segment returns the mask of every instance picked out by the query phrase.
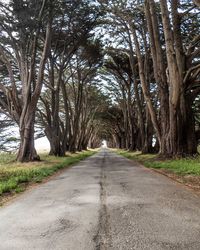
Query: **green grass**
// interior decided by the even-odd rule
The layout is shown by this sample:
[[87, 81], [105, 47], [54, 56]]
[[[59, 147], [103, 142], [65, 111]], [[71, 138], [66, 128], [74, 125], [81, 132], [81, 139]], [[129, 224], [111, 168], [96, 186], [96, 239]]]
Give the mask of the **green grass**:
[[96, 151], [86, 151], [74, 154], [70, 154], [65, 157], [56, 157], [45, 155], [41, 155], [41, 162], [27, 163], [19, 163], [14, 161], [15, 157], [14, 155], [4, 154], [0, 154], [0, 197], [6, 193], [18, 193], [24, 191], [26, 184], [31, 183], [37, 183], [41, 182], [47, 177], [52, 175], [58, 171], [66, 167], [76, 163], [96, 153]]
[[117, 153], [127, 158], [137, 161], [141, 163], [145, 166], [149, 168], [160, 169], [164, 169], [172, 172], [179, 175], [189, 175], [200, 176], [200, 157], [192, 158], [173, 159], [167, 160], [159, 160], [159, 159], [158, 155], [152, 154], [142, 154], [139, 152], [130, 152], [122, 150], [116, 150], [116, 154]]

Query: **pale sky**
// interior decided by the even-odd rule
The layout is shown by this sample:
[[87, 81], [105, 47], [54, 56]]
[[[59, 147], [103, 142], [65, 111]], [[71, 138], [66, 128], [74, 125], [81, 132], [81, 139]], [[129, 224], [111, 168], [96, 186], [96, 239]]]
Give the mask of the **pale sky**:
[[49, 152], [50, 148], [50, 146], [49, 142], [46, 137], [45, 137], [35, 140], [35, 145], [36, 151], [41, 152], [41, 151], [44, 152], [44, 151], [47, 152], [45, 151]]

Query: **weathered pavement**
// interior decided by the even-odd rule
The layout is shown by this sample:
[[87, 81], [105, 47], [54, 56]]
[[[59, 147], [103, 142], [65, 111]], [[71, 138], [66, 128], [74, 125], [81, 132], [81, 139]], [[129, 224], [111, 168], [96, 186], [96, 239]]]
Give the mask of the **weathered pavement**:
[[67, 170], [47, 183], [25, 193], [12, 203], [0, 209], [0, 250], [30, 250], [34, 249], [41, 250], [128, 250], [135, 249], [139, 250], [186, 249], [200, 250], [200, 198], [191, 191], [161, 175], [152, 172], [108, 151], [105, 150]]

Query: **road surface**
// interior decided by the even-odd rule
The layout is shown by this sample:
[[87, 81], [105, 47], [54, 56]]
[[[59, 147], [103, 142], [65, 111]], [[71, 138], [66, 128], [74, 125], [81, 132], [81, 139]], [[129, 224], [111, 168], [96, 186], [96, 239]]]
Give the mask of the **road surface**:
[[166, 177], [150, 171], [138, 165], [107, 150], [103, 150], [96, 155], [78, 164], [46, 183], [26, 192], [10, 204], [0, 209], [0, 250], [84, 250], [128, 250], [135, 249], [139, 250], [186, 249], [200, 250], [200, 198], [191, 191], [176, 183]]

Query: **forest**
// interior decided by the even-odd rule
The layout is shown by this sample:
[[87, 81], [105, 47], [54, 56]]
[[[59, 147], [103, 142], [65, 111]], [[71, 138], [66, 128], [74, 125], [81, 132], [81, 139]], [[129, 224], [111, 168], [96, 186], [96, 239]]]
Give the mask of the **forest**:
[[94, 148], [100, 147], [103, 140], [107, 141], [109, 147], [123, 149], [145, 153], [157, 153], [161, 156], [169, 158], [194, 156], [198, 154], [198, 147], [200, 139], [200, 1], [178, 0], [66, 0], [13, 0], [11, 1], [0, 1], [0, 141], [1, 150], [5, 150], [5, 145], [17, 139], [7, 134], [10, 127], [17, 127], [19, 134], [19, 146], [17, 156], [18, 162], [38, 161], [40, 157], [36, 151], [34, 144], [36, 138], [46, 136], [50, 144], [50, 155], [57, 156], [64, 156], [66, 152], [73, 152], [85, 150], [89, 147]]

